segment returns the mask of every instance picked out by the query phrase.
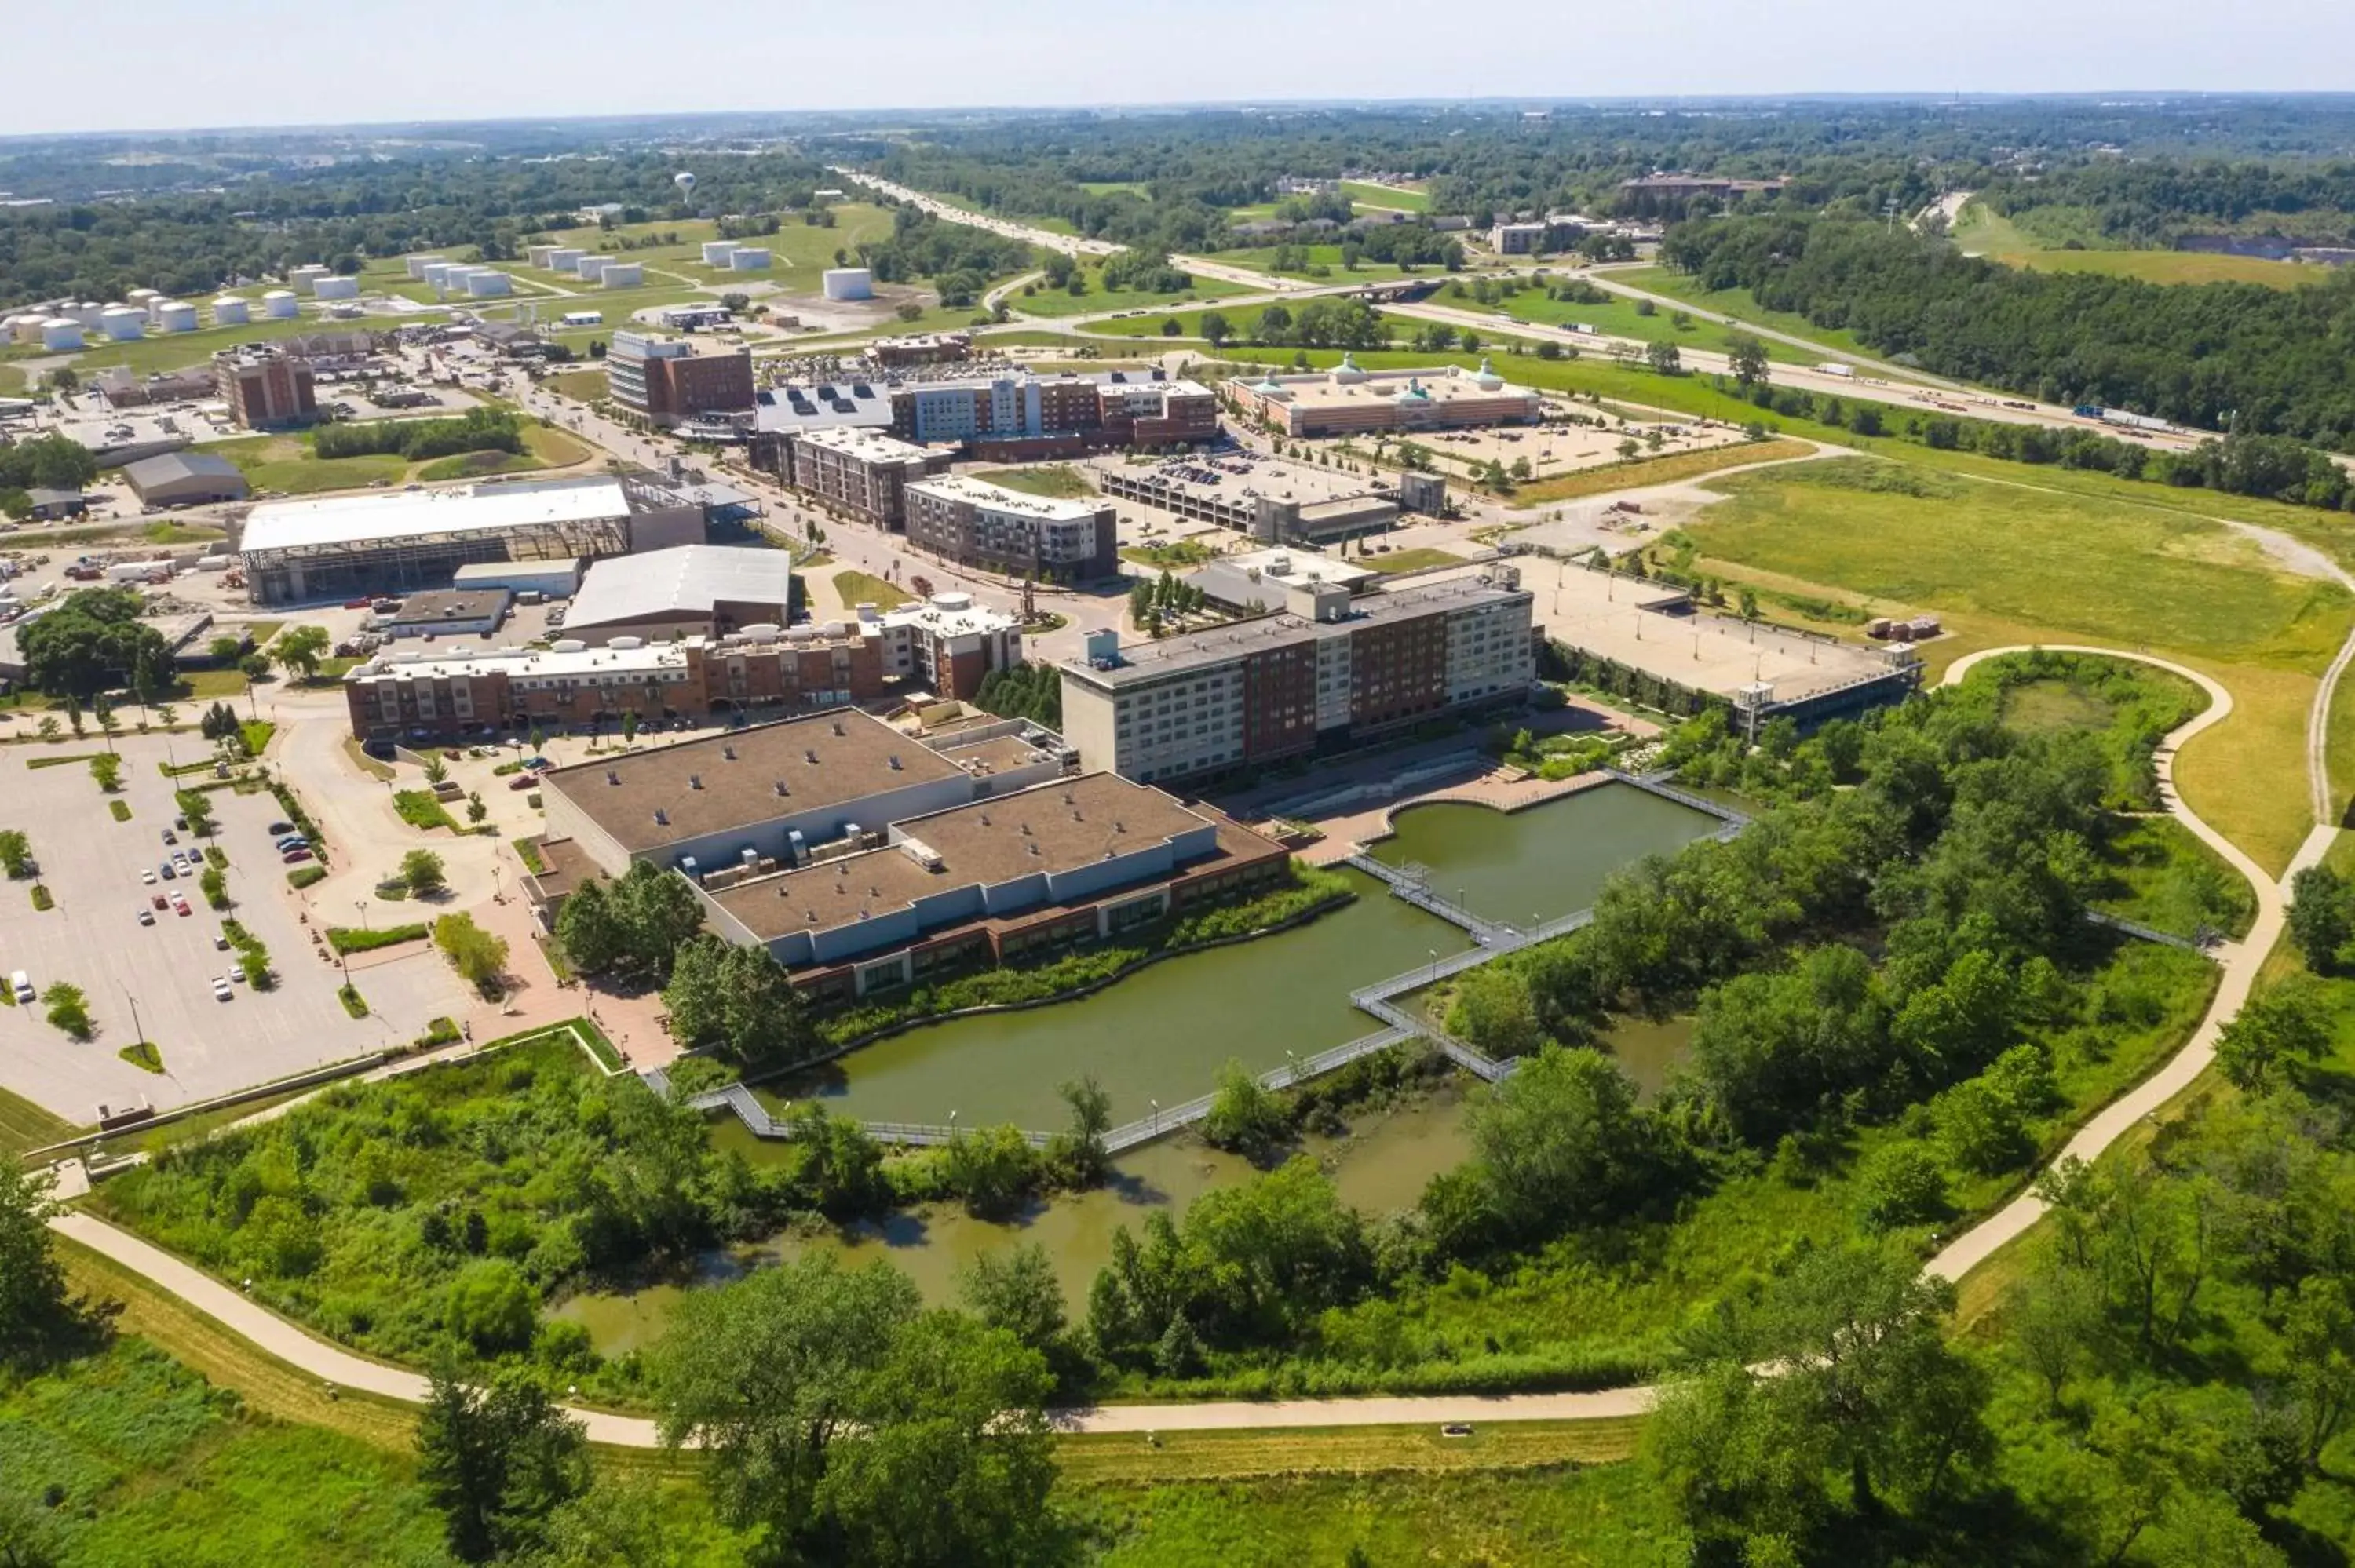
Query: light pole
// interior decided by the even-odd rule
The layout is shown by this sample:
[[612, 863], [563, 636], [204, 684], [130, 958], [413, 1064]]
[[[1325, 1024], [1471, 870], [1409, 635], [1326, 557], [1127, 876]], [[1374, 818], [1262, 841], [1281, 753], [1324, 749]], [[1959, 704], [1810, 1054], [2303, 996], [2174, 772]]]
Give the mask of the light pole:
[[1152, 1133], [1157, 1135], [1159, 1110], [1157, 1098], [1149, 1099], [1150, 1115], [1149, 1119], [1149, 1128]]
[[368, 929], [367, 899], [355, 900], [354, 906], [361, 920], [364, 931]]
[[120, 987], [123, 991], [133, 1020], [134, 1035], [138, 1043], [144, 1044], [144, 1029], [140, 1022], [135, 1000], [125, 984], [119, 982]]

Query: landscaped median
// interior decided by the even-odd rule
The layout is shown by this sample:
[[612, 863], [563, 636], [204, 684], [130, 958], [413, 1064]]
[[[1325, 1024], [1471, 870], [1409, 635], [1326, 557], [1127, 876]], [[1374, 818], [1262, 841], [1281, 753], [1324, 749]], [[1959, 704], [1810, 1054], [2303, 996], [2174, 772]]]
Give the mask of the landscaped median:
[[430, 929], [423, 922], [376, 928], [329, 927], [325, 933], [326, 939], [336, 953], [346, 956], [424, 939]]

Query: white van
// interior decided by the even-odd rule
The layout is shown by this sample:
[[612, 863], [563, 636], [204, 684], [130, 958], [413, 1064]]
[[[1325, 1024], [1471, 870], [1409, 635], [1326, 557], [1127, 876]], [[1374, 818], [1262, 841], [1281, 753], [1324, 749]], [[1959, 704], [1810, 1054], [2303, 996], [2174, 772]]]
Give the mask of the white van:
[[8, 979], [9, 987], [16, 1001], [21, 1004], [28, 1004], [37, 1001], [37, 994], [26, 970], [18, 969], [11, 973]]

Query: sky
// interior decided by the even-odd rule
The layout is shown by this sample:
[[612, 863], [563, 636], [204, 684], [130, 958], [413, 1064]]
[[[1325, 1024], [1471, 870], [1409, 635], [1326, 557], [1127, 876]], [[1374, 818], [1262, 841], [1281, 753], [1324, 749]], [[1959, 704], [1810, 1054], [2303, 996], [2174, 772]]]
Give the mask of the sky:
[[965, 0], [763, 0], [746, 5], [656, 5], [643, 0], [476, 0], [470, 5], [355, 5], [325, 0], [115, 0], [93, 9], [27, 1], [10, 6], [0, 78], [0, 134], [681, 111], [1252, 101], [1258, 100], [1781, 94], [1805, 92], [2337, 91], [2355, 89], [2355, 6], [2345, 0], [1985, 0], [1950, 5], [1841, 0], [1646, 0], [1616, 5], [1504, 0], [1479, 6], [1391, 0], [1189, 0], [1179, 5], [1041, 0], [987, 5]]

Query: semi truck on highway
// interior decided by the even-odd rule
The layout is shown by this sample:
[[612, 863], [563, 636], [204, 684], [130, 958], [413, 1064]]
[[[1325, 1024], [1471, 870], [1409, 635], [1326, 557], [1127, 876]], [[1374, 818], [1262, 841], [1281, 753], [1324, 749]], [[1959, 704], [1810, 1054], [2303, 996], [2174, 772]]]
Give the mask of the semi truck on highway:
[[2095, 419], [2118, 427], [2147, 431], [2171, 432], [2174, 429], [2170, 422], [2159, 418], [2141, 415], [2127, 410], [2082, 403], [2072, 410], [2079, 417]]

